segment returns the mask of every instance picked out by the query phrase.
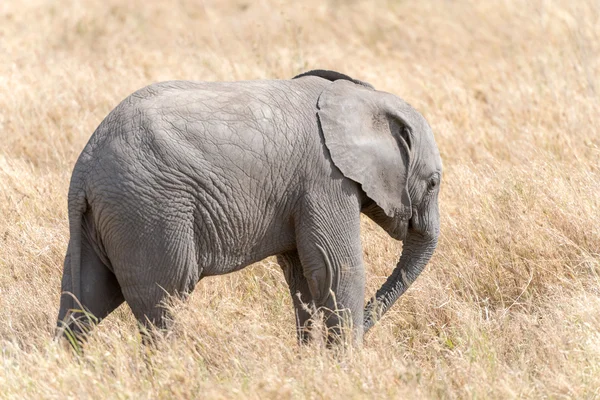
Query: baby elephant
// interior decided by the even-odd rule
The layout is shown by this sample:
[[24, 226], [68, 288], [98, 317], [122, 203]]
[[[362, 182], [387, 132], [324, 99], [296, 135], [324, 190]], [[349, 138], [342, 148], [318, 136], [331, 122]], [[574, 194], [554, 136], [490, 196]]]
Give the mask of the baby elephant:
[[[234, 272], [276, 254], [292, 294], [300, 342], [308, 340], [312, 308], [323, 311], [329, 337], [339, 338], [341, 330], [349, 331], [357, 344], [366, 332], [404, 292], [426, 266], [436, 247], [439, 233], [438, 196], [443, 165], [431, 129], [423, 116], [400, 98], [374, 89], [371, 85], [334, 71], [314, 70], [289, 79], [234, 82], [173, 81], [153, 84], [128, 96], [101, 122], [82, 152], [73, 170], [68, 197], [70, 239], [64, 265], [61, 302], [58, 316], [59, 334], [67, 328], [76, 333], [100, 320], [126, 300], [139, 323], [164, 328], [168, 320], [163, 303], [167, 296], [189, 294], [202, 277]], [[360, 236], [361, 211], [383, 228], [393, 238], [404, 242], [399, 262], [389, 278], [365, 306], [365, 275]]]

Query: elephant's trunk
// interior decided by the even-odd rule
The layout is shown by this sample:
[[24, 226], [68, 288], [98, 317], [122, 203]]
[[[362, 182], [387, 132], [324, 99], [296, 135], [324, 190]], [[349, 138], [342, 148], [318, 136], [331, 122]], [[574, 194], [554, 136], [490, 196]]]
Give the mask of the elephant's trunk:
[[403, 250], [399, 261], [393, 272], [382, 286], [376, 293], [375, 297], [370, 300], [365, 307], [364, 320], [364, 331], [365, 333], [372, 327], [406, 290], [418, 276], [429, 261], [437, 245], [438, 239], [438, 234], [428, 237], [416, 232], [411, 229], [408, 233], [403, 245]]

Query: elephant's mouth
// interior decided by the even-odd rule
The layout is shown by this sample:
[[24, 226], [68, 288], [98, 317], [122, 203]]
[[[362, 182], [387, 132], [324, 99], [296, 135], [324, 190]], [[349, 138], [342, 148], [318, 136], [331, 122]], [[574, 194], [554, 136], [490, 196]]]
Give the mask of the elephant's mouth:
[[402, 241], [406, 238], [409, 229], [411, 224], [411, 220], [407, 220], [409, 221], [400, 221], [396, 226], [391, 235], [394, 239]]

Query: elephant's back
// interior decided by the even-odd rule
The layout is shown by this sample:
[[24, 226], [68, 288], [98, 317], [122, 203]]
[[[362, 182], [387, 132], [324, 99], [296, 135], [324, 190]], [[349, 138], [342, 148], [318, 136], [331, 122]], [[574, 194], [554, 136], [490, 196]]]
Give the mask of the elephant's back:
[[194, 82], [190, 81], [162, 82], [140, 89], [121, 102], [100, 124], [82, 153], [75, 168], [75, 173], [83, 177], [89, 198], [103, 199], [111, 194], [120, 201], [132, 201], [148, 192], [151, 199], [157, 190], [167, 198], [177, 191], [196, 198], [210, 192], [227, 198], [252, 198], [259, 208], [261, 203], [275, 204], [283, 201], [282, 195], [294, 196], [288, 189], [301, 190], [303, 171], [310, 169], [315, 157], [324, 157], [316, 114], [316, 103], [321, 90], [327, 82], [318, 78], [293, 81]]
[[97, 163], [101, 159], [119, 159], [119, 152], [126, 158], [133, 159], [136, 153], [145, 157], [151, 155], [143, 151], [157, 154], [174, 150], [182, 157], [189, 151], [236, 153], [234, 146], [242, 152], [260, 154], [274, 150], [279, 151], [286, 146], [299, 149], [306, 140], [319, 140], [316, 113], [316, 103], [326, 81], [317, 78], [301, 80], [266, 80], [231, 82], [171, 81], [156, 83], [143, 88], [130, 95], [108, 114], [93, 134], [81, 155], [80, 162], [90, 164]]

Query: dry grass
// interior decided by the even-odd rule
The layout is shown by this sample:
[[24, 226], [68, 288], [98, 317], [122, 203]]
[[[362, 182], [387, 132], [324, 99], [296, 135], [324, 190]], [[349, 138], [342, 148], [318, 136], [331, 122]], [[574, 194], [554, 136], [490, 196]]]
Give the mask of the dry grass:
[[[0, 1], [0, 350], [0, 397], [5, 398], [385, 398], [600, 398], [600, 32], [600, 7], [597, 1], [466, 1], [274, 1], [65, 1]], [[296, 346], [291, 302], [278, 267], [269, 260], [235, 274], [202, 280], [188, 304], [179, 304], [173, 333], [154, 350], [142, 346], [129, 310], [121, 307], [94, 332], [85, 355], [78, 359], [51, 341], [58, 306], [60, 277], [67, 240], [66, 195], [71, 168], [93, 129], [125, 95], [151, 82], [169, 79], [229, 80], [263, 78], [288, 78], [311, 67], [337, 69], [399, 95], [421, 110], [433, 126], [446, 170], [441, 196], [442, 238], [435, 257], [414, 286], [367, 336], [364, 348], [338, 352], [324, 350], [319, 344], [305, 348]], [[401, 247], [366, 219], [363, 225], [363, 243], [368, 272], [368, 293], [372, 293], [390, 271]]]

